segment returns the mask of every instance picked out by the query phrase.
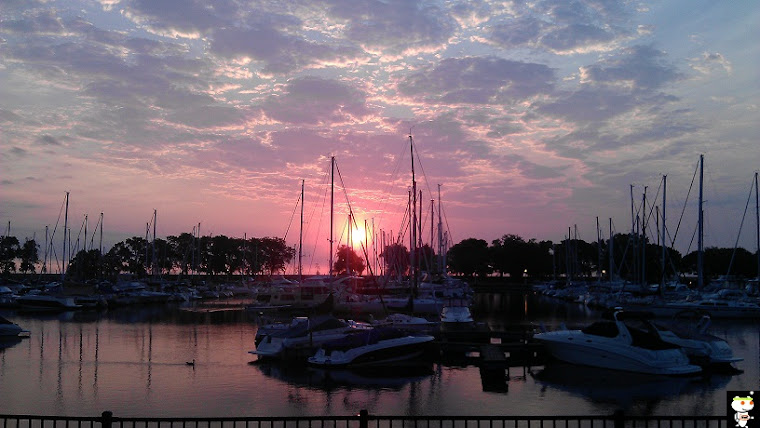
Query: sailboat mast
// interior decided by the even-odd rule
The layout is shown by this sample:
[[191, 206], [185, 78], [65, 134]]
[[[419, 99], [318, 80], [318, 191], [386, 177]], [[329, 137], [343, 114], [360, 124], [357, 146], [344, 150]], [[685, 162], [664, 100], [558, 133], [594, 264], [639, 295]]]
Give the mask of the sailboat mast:
[[302, 267], [302, 250], [303, 228], [304, 206], [304, 194], [305, 180], [302, 180], [301, 197], [300, 227], [299, 236], [299, 244], [298, 265], [299, 283], [302, 284], [303, 282]]
[[330, 244], [329, 265], [329, 282], [332, 283], [333, 271], [333, 218], [334, 196], [334, 170], [335, 158], [333, 155], [331, 158], [331, 170], [330, 174], [331, 180], [331, 189], [330, 193], [331, 197], [330, 212], [330, 236], [329, 240]]
[[642, 205], [642, 232], [641, 257], [642, 259], [641, 284], [646, 287], [647, 283], [646, 272], [646, 249], [647, 245], [646, 234], [647, 219], [646, 202], [646, 194], [648, 186], [644, 186], [643, 200]]
[[102, 245], [103, 241], [103, 228], [104, 214], [102, 211], [100, 214], [100, 231], [99, 250], [102, 257], [103, 251]]
[[757, 259], [757, 278], [760, 279], [760, 200], [758, 197], [758, 172], [755, 172], [754, 176], [755, 180], [756, 207], [756, 237]]
[[700, 166], [699, 189], [698, 214], [698, 252], [697, 256], [698, 282], [698, 289], [701, 291], [704, 285], [703, 268], [703, 177], [704, 155], [700, 155]]
[[663, 185], [662, 208], [662, 223], [661, 240], [662, 250], [661, 261], [662, 271], [660, 284], [661, 295], [664, 290], [665, 283], [666, 251], [666, 228], [665, 224], [666, 220], [666, 201], [667, 179], [667, 175], [663, 175]]
[[67, 237], [68, 225], [67, 227], [68, 219], [69, 193], [69, 192], [66, 192], [66, 205], [65, 210], [64, 233], [63, 246], [62, 261], [61, 280], [63, 281], [65, 279], [66, 267], [66, 261]]
[[410, 143], [411, 162], [412, 182], [412, 211], [413, 215], [412, 230], [412, 242], [413, 242], [411, 251], [412, 253], [412, 266], [413, 284], [415, 292], [417, 288], [417, 265], [418, 261], [416, 255], [416, 251], [417, 239], [416, 235], [417, 231], [417, 220], [416, 205], [417, 197], [416, 182], [414, 166], [414, 153], [413, 138], [410, 131], [409, 139]]

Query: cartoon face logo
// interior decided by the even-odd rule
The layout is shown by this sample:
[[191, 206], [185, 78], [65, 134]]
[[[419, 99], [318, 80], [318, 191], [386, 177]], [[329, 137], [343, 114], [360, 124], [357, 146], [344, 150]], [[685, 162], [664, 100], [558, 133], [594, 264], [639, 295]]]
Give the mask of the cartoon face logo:
[[752, 416], [750, 416], [748, 412], [754, 408], [754, 402], [752, 396], [739, 397], [741, 396], [735, 396], [731, 404], [732, 409], [736, 412], [734, 416], [735, 421], [737, 422], [736, 426], [743, 428], [747, 426], [749, 420], [755, 418]]

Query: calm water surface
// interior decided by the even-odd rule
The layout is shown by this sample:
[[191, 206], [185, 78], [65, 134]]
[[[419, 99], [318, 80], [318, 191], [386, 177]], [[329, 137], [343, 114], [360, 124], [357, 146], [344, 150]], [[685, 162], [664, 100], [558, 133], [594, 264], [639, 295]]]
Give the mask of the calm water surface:
[[[257, 324], [240, 314], [221, 320], [158, 308], [122, 309], [102, 314], [84, 312], [42, 316], [0, 311], [5, 316], [31, 332], [31, 336], [16, 343], [0, 343], [0, 413], [93, 416], [110, 409], [117, 416], [192, 417], [247, 416], [352, 415], [366, 408], [371, 414], [396, 415], [568, 415], [609, 414], [620, 408], [631, 414], [656, 415], [725, 415], [725, 390], [760, 390], [760, 339], [758, 321], [714, 321], [712, 332], [726, 339], [743, 361], [736, 365], [744, 372], [737, 375], [715, 375], [692, 378], [655, 377], [552, 364], [526, 369], [513, 367], [506, 382], [494, 382], [482, 377], [478, 367], [463, 360], [382, 372], [328, 371], [276, 363], [260, 363], [247, 351], [252, 350]], [[509, 328], [516, 325], [583, 325], [597, 318], [599, 313], [574, 305], [518, 294], [478, 294], [474, 316], [496, 328]]]

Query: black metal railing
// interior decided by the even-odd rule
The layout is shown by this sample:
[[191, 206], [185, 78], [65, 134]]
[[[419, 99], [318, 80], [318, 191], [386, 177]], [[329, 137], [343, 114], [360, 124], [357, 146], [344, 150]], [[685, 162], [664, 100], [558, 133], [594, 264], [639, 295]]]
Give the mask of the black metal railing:
[[278, 417], [175, 418], [152, 418], [118, 417], [107, 411], [96, 417], [78, 417], [23, 415], [0, 415], [0, 428], [729, 428], [727, 417], [713, 416], [694, 417], [690, 416], [628, 416], [621, 412], [605, 416], [392, 416], [371, 415], [363, 409], [358, 415], [348, 416]]

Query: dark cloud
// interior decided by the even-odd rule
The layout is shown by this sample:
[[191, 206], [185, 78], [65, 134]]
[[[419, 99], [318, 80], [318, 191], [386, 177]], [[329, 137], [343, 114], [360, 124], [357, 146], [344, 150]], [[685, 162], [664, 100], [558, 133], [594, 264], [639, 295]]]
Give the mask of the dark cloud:
[[452, 17], [436, 5], [424, 0], [325, 0], [330, 15], [347, 21], [346, 37], [372, 50], [380, 50], [388, 54], [400, 54], [409, 49], [429, 48], [443, 45], [454, 34], [456, 24]]
[[239, 10], [236, 2], [229, 0], [216, 0], [212, 2], [200, 0], [133, 0], [127, 4], [124, 10], [126, 14], [138, 23], [145, 24], [154, 30], [164, 32], [193, 33], [207, 34], [214, 29], [225, 26], [234, 19]]
[[0, 122], [17, 122], [22, 120], [22, 117], [11, 111], [6, 109], [0, 108]]
[[535, 43], [538, 39], [541, 33], [542, 28], [546, 25], [543, 21], [532, 17], [526, 17], [517, 19], [508, 19], [497, 23], [488, 27], [489, 35], [490, 40], [505, 48], [517, 47], [531, 43]]
[[674, 97], [657, 93], [659, 89], [682, 78], [681, 74], [672, 66], [663, 62], [663, 53], [648, 46], [637, 46], [623, 51], [621, 55], [601, 61], [583, 69], [583, 85], [576, 91], [563, 94], [554, 102], [537, 107], [538, 111], [576, 122], [587, 122], [604, 121], [641, 106], [662, 106], [677, 100]]
[[304, 77], [290, 80], [284, 88], [284, 93], [280, 96], [273, 96], [266, 100], [262, 106], [263, 111], [267, 116], [284, 123], [307, 125], [329, 122], [342, 122], [364, 117], [371, 113], [366, 106], [366, 95], [359, 90], [338, 81], [312, 77]]
[[631, 84], [633, 91], [648, 91], [655, 90], [674, 82], [684, 77], [682, 73], [678, 72], [675, 67], [665, 62], [666, 54], [650, 46], [635, 46], [621, 51], [620, 55], [585, 68], [586, 83], [592, 85], [606, 85]]
[[399, 91], [405, 95], [413, 97], [421, 96], [425, 99], [445, 103], [498, 104], [515, 102], [532, 96], [551, 92], [555, 80], [554, 71], [545, 65], [521, 62], [492, 57], [447, 58], [436, 64], [402, 78], [398, 85]]
[[562, 53], [571, 53], [577, 51], [598, 50], [602, 46], [607, 46], [612, 42], [626, 38], [635, 33], [636, 28], [632, 28], [629, 19], [631, 14], [629, 6], [623, 0], [597, 1], [589, 0], [577, 1], [551, 0], [525, 4], [513, 4], [510, 16], [500, 16], [486, 27], [488, 31], [487, 36], [490, 41], [504, 48], [527, 46], [537, 48], [541, 47], [553, 52]]
[[15, 146], [10, 149], [10, 153], [18, 157], [23, 157], [27, 155], [28, 155], [28, 151], [22, 148]]
[[44, 135], [37, 138], [37, 143], [41, 145], [54, 146], [60, 146], [61, 144], [57, 139], [49, 135]]
[[13, 20], [14, 19], [4, 20], [0, 20], [0, 33], [19, 35], [31, 34], [36, 36], [43, 35], [60, 35], [64, 33], [65, 28], [61, 20], [54, 10], [34, 10], [30, 13], [25, 15], [23, 19]]
[[284, 32], [280, 26], [269, 23], [261, 23], [252, 28], [229, 28], [216, 31], [211, 42], [211, 49], [214, 54], [228, 58], [248, 57], [265, 65], [262, 70], [266, 73], [292, 73], [322, 61], [344, 61], [352, 58], [359, 54], [359, 50], [350, 46], [342, 46], [336, 43], [327, 44], [310, 41], [302, 37]]
[[581, 24], [575, 24], [551, 30], [540, 39], [541, 44], [553, 51], [562, 52], [567, 52], [598, 44], [607, 43], [611, 41], [615, 38], [615, 34], [605, 29], [593, 25]]

